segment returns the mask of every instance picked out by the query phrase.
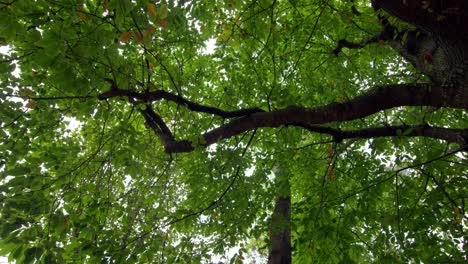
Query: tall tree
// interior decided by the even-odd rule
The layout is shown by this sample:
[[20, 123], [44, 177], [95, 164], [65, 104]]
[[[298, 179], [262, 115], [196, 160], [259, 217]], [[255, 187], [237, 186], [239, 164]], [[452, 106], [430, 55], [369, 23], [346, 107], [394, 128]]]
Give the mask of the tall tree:
[[[4, 46], [0, 61], [0, 134], [0, 253], [19, 263], [65, 263], [73, 261], [85, 263], [176, 263], [245, 260], [254, 248], [275, 263], [336, 263], [461, 262], [466, 260], [466, 222], [468, 122], [468, 4], [463, 0], [438, 1], [406, 0], [343, 1], [333, 0], [172, 1], [126, 0], [7, 0], [0, 2], [0, 44]], [[238, 247], [240, 252], [224, 257], [226, 251]], [[275, 165], [283, 172], [274, 174]]]

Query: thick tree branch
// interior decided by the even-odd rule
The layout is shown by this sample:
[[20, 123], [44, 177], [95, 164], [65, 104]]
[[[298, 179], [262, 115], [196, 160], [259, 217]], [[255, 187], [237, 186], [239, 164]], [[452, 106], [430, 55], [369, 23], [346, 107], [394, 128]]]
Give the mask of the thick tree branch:
[[331, 135], [336, 141], [340, 141], [343, 139], [348, 139], [352, 138], [357, 139], [364, 139], [382, 137], [400, 136], [409, 137], [427, 137], [444, 140], [452, 143], [456, 143], [462, 146], [468, 144], [468, 129], [456, 129], [437, 127], [432, 127], [427, 125], [407, 126], [409, 125], [395, 126], [375, 127], [356, 130], [342, 130], [312, 125], [296, 125], [306, 129], [312, 132]]
[[176, 141], [172, 133], [163, 120], [160, 115], [159, 115], [151, 108], [148, 104], [145, 109], [140, 111], [144, 117], [146, 122], [146, 126], [152, 129], [162, 142], [167, 153], [172, 153], [167, 150], [180, 148], [182, 149], [186, 149], [189, 151], [195, 150], [194, 149], [191, 142], [186, 140]]
[[[368, 116], [383, 110], [401, 106], [427, 106], [461, 108], [468, 109], [468, 94], [466, 87], [462, 88], [444, 87], [425, 84], [416, 84], [414, 85], [390, 85], [378, 87], [365, 94], [343, 103], [333, 103], [325, 106], [312, 108], [302, 107], [289, 107], [285, 109], [269, 112], [259, 112], [233, 120], [226, 124], [207, 132], [203, 135], [206, 145], [210, 145], [219, 141], [257, 128], [272, 127], [278, 127], [283, 125], [306, 124], [321, 124], [340, 121], [347, 121]], [[181, 142], [174, 142], [170, 148], [166, 148], [166, 153], [181, 152], [188, 152], [193, 150], [193, 146], [187, 141]], [[441, 130], [433, 129], [422, 130], [420, 129], [413, 132], [415, 136], [422, 131], [428, 135], [443, 139], [447, 136], [442, 136]], [[342, 136], [360, 135], [365, 136], [364, 132], [355, 132], [357, 131]], [[379, 133], [383, 134], [391, 132], [381, 130]], [[392, 134], [397, 134], [395, 129]]]
[[163, 142], [164, 146], [169, 145], [170, 145], [173, 140], [174, 142], [174, 138], [172, 133], [163, 120], [148, 104], [144, 110], [140, 110], [146, 121], [146, 125], [151, 128], [153, 129], [153, 130], [158, 136], [161, 140]]

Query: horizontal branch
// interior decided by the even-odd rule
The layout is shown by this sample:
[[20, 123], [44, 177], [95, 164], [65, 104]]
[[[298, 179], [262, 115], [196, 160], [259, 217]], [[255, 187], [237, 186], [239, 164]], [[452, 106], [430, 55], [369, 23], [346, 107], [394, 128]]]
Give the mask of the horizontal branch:
[[[357, 130], [341, 130], [325, 127], [307, 125], [293, 124], [294, 126], [298, 126], [306, 129], [312, 132], [323, 134], [327, 134], [333, 137], [335, 141], [340, 141], [344, 139], [367, 139], [383, 137], [426, 137], [443, 140], [452, 143], [458, 144], [463, 148], [468, 148], [468, 129], [455, 129], [439, 127], [432, 127], [427, 125], [407, 126], [397, 126], [375, 127]], [[183, 141], [173, 141], [169, 144], [165, 144], [166, 153], [189, 152], [195, 150], [190, 141], [185, 140]]]
[[[438, 86], [426, 84], [415, 84], [405, 85], [390, 85], [377, 87], [365, 94], [345, 102], [341, 103], [333, 103], [325, 106], [312, 108], [302, 107], [292, 107], [270, 112], [259, 112], [233, 120], [226, 124], [207, 132], [203, 136], [207, 146], [217, 142], [257, 128], [276, 127], [285, 125], [304, 124], [322, 124], [326, 123], [352, 120], [365, 117], [384, 110], [400, 106], [426, 106], [459, 108], [468, 109], [468, 93], [466, 87], [459, 88]], [[194, 149], [192, 145], [189, 141], [174, 141], [170, 146], [165, 148], [167, 153], [180, 152], [188, 152]], [[425, 131], [434, 137], [439, 138], [436, 132], [441, 130]], [[413, 133], [422, 131], [421, 129]], [[351, 137], [352, 134], [347, 134]]]
[[264, 110], [257, 108], [244, 109], [231, 111], [226, 111], [215, 107], [202, 105], [188, 100], [178, 95], [168, 92], [161, 90], [152, 91], [148, 91], [141, 93], [136, 92], [127, 90], [118, 89], [114, 88], [98, 96], [99, 100], [103, 100], [114, 97], [124, 97], [133, 98], [140, 101], [147, 102], [152, 102], [156, 101], [163, 100], [171, 101], [179, 105], [187, 107], [188, 109], [192, 111], [205, 113], [219, 116], [223, 118], [229, 118], [240, 117], [260, 112], [264, 112]]
[[462, 146], [468, 143], [468, 129], [455, 129], [439, 127], [433, 127], [426, 125], [421, 125], [411, 126], [407, 125], [397, 126], [391, 126], [377, 127], [355, 130], [342, 130], [326, 127], [311, 125], [297, 125], [313, 132], [331, 135], [336, 141], [340, 141], [343, 139], [365, 139], [383, 137], [399, 136], [410, 137], [428, 137], [436, 139], [440, 139], [449, 142], [458, 144]]

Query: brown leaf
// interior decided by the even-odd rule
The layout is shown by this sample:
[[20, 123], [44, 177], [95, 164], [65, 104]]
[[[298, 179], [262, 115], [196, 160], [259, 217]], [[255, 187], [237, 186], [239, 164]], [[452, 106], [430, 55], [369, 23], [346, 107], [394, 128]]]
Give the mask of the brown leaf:
[[164, 19], [160, 19], [162, 20], [158, 20], [158, 24], [159, 24], [161, 28], [166, 28], [167, 26], [167, 21]]
[[137, 31], [135, 31], [134, 34], [138, 42], [143, 43], [144, 41], [142, 33], [141, 33]]
[[28, 100], [30, 101], [26, 104], [26, 108], [33, 109], [35, 109], [37, 106], [37, 102], [33, 100]]
[[121, 34], [119, 38], [120, 41], [125, 43], [126, 42], [131, 38], [132, 34], [132, 32], [125, 32]]
[[154, 32], [152, 33], [156, 32], [157, 29], [153, 26], [149, 25], [147, 29], [148, 32]]
[[332, 168], [328, 170], [327, 173], [327, 178], [332, 181], [334, 181], [336, 178], [336, 174], [335, 176], [334, 169]]
[[453, 211], [454, 213], [455, 218], [458, 217], [458, 216], [460, 212], [458, 207], [454, 207]]
[[81, 19], [79, 20], [84, 21], [88, 19], [89, 18], [88, 15], [83, 12], [84, 8], [84, 5], [82, 4], [80, 5], [78, 5], [76, 9], [76, 15]]

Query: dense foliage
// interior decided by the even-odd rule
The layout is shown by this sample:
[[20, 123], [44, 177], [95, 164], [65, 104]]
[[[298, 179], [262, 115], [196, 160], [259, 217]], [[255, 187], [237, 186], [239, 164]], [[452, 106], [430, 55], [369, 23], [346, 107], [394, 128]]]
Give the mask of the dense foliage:
[[276, 184], [274, 169], [287, 180], [291, 198], [291, 239], [294, 263], [349, 263], [448, 262], [465, 260], [467, 163], [466, 159], [468, 94], [465, 89], [453, 96], [442, 96], [450, 87], [426, 87], [434, 81], [399, 54], [384, 38], [355, 47], [344, 44], [368, 39], [382, 31], [381, 14], [399, 29], [415, 27], [382, 11], [373, 9], [368, 1], [308, 0], [204, 1], [92, 0], [6, 0], [0, 3], [0, 42], [4, 47], [0, 65], [0, 253], [19, 263], [70, 263], [191, 263], [232, 259], [240, 262], [256, 252], [266, 257], [268, 253], [269, 223], [276, 198], [286, 186]]

